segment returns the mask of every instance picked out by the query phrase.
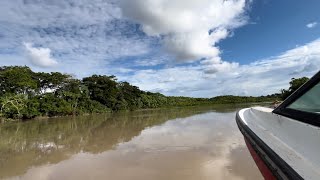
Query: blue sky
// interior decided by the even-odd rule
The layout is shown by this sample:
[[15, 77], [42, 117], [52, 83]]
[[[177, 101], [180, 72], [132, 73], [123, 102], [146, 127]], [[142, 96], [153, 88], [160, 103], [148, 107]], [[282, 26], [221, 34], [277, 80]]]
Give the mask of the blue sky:
[[120, 81], [127, 81], [147, 91], [160, 92], [167, 95], [202, 97], [209, 97], [228, 94], [239, 95], [264, 95], [277, 92], [282, 88], [288, 88], [288, 82], [292, 77], [311, 76], [320, 70], [320, 14], [318, 10], [320, 2], [316, 0], [305, 1], [237, 0], [170, 0], [53, 0], [1, 0], [0, 5], [0, 65], [27, 65], [36, 71], [58, 71], [71, 74], [78, 78], [95, 74], [116, 75]]
[[310, 42], [318, 38], [320, 34], [320, 27], [310, 28], [312, 29], [306, 28], [306, 24], [320, 21], [320, 14], [318, 11], [320, 6], [320, 2], [316, 0], [312, 0], [307, 2], [295, 0], [283, 0], [279, 1], [263, 0], [261, 1], [253, 1], [250, 10], [248, 11], [251, 23], [235, 30], [235, 37], [226, 39], [219, 44], [226, 51], [221, 55], [226, 59], [236, 59], [242, 63], [249, 63], [256, 60], [276, 55], [285, 51]]

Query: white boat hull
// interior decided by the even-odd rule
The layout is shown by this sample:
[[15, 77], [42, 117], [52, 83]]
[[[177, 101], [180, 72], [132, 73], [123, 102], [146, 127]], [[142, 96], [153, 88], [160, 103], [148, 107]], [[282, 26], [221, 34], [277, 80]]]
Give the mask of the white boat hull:
[[261, 107], [254, 107], [240, 110], [237, 114], [237, 123], [245, 138], [250, 144], [256, 152], [265, 163], [275, 178], [280, 179], [320, 179], [320, 129], [319, 127], [308, 124], [292, 119], [276, 114], [272, 113], [273, 109]]

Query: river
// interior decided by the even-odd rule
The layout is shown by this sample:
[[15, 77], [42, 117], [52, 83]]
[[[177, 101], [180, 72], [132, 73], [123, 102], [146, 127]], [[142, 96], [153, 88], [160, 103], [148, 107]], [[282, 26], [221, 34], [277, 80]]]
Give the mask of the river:
[[0, 179], [28, 179], [32, 180], [39, 179], [85, 179], [130, 180], [176, 180], [239, 179], [262, 179], [261, 175], [245, 145], [243, 138], [235, 122], [235, 114], [238, 109], [245, 106], [229, 106], [194, 107], [146, 110], [74, 117], [66, 117], [43, 120], [35, 120], [24, 122], [0, 124]]

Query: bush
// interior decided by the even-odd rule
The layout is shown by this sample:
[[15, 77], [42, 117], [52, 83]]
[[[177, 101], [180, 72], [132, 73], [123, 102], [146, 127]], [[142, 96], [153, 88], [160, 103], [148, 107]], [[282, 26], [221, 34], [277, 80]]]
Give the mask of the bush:
[[22, 118], [22, 111], [25, 109], [26, 105], [26, 97], [22, 95], [5, 94], [0, 100], [0, 104], [1, 106], [0, 110], [0, 114], [2, 117], [15, 119]]
[[102, 104], [96, 101], [89, 99], [82, 99], [79, 103], [78, 110], [77, 114], [90, 113], [99, 113], [110, 112], [111, 110]]
[[72, 115], [73, 113], [71, 105], [65, 100], [61, 98], [57, 97], [52, 93], [48, 93], [39, 98], [40, 106], [40, 111], [42, 115], [45, 115], [50, 117], [53, 116]]
[[38, 99], [37, 98], [34, 98], [27, 100], [26, 106], [22, 112], [22, 115], [24, 119], [30, 119], [41, 115], [40, 108], [40, 104]]

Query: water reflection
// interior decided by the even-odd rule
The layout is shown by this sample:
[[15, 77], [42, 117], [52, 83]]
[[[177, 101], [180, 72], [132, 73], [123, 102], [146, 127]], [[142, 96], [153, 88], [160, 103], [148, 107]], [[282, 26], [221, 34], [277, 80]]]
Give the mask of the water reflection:
[[93, 116], [60, 119], [3, 125], [0, 129], [1, 140], [0, 145], [0, 174], [2, 178], [45, 179], [155, 179], [257, 179], [261, 177], [249, 154], [246, 149], [241, 135], [234, 122], [235, 109], [231, 107], [225, 108], [205, 107], [179, 108], [163, 110], [154, 110]]

